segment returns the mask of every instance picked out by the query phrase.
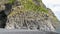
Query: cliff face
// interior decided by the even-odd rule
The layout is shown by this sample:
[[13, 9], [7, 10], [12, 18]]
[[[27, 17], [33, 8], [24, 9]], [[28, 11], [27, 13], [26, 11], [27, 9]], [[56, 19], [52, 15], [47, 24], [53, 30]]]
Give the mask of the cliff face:
[[[5, 9], [3, 9], [6, 15], [7, 15], [7, 19], [5, 28], [8, 29], [21, 29], [34, 30], [47, 31], [55, 31], [56, 28], [58, 23], [59, 23], [59, 22], [55, 16], [50, 9], [46, 8], [44, 4], [43, 5], [42, 0], [15, 0], [12, 4], [12, 0], [9, 2], [8, 0], [8, 2], [3, 4], [4, 7], [5, 5]], [[7, 8], [7, 6], [8, 6], [8, 7]]]

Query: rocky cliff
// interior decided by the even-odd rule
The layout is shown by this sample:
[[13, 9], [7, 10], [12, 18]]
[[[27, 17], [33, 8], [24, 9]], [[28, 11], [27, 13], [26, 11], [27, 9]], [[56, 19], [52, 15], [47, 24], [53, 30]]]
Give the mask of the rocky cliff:
[[[40, 30], [40, 31], [55, 31], [56, 27], [57, 27], [57, 25], [59, 24], [59, 21], [57, 20], [56, 16], [53, 14], [53, 12], [48, 8], [45, 7], [45, 5], [42, 3], [42, 0], [1, 0], [1, 6], [0, 6], [1, 8], [0, 8], [0, 12], [2, 12], [3, 15], [5, 14], [4, 18], [2, 15], [3, 19], [5, 19], [5, 20], [0, 19], [0, 20], [2, 20], [2, 22], [0, 22], [2, 24], [2, 22], [5, 24], [4, 27], [5, 29], [27, 29], [27, 30]], [[2, 28], [1, 26], [3, 26], [3, 25], [0, 26]], [[4, 1], [5, 1], [5, 2]], [[4, 2], [4, 3], [3, 3]], [[4, 12], [4, 13], [3, 12]], [[0, 16], [1, 16], [1, 15]]]

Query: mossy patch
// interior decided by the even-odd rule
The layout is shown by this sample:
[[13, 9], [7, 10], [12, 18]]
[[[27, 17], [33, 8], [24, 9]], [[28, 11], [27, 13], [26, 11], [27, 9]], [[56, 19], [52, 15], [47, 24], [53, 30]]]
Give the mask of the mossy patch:
[[9, 2], [8, 1], [9, 4], [13, 4], [15, 0], [8, 0]]

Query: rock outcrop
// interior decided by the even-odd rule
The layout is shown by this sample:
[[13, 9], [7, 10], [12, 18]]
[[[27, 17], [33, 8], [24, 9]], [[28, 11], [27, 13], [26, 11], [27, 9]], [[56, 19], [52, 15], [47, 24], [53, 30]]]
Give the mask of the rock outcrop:
[[[5, 9], [3, 9], [6, 15], [7, 15], [7, 19], [5, 29], [21, 29], [34, 30], [47, 31], [55, 31], [56, 28], [58, 23], [59, 23], [59, 22], [51, 10], [45, 7], [45, 6], [42, 2], [42, 0], [16, 0], [12, 3], [13, 2], [9, 3], [9, 2], [3, 4], [5, 7], [6, 8], [2, 7]], [[9, 6], [11, 7], [6, 7]]]

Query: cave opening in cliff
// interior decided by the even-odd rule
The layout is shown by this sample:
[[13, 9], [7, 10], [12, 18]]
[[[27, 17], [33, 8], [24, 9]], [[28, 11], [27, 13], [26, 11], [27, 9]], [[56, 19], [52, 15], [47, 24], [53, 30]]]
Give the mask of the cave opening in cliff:
[[8, 14], [9, 14], [12, 7], [12, 5], [10, 4], [5, 4], [5, 9], [0, 11], [0, 28], [5, 28], [7, 19]]
[[5, 13], [4, 14], [4, 10], [3, 9], [0, 13], [0, 28], [5, 28], [6, 23], [7, 19], [7, 17]]

